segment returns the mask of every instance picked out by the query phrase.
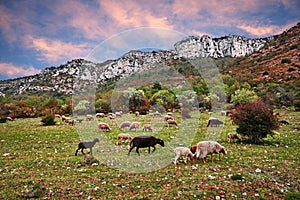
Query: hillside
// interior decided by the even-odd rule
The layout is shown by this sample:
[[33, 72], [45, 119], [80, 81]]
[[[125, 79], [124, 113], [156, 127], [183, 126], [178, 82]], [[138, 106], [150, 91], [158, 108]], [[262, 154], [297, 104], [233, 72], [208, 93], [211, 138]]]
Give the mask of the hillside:
[[230, 73], [234, 76], [239, 80], [243, 82], [251, 82], [256, 85], [260, 83], [282, 83], [291, 82], [291, 83], [299, 81], [300, 71], [300, 62], [299, 58], [300, 54], [300, 23], [290, 29], [279, 35], [270, 38], [270, 41], [266, 43], [264, 47], [250, 55], [237, 59], [235, 64], [223, 72]]

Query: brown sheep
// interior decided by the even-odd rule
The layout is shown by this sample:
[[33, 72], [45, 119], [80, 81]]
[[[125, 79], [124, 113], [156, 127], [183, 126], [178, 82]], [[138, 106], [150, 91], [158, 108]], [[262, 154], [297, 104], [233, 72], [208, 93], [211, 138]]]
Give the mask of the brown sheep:
[[91, 115], [86, 115], [86, 121], [90, 121], [94, 120], [93, 116]]
[[173, 119], [169, 119], [168, 121], [167, 119], [168, 127], [170, 127], [170, 125], [175, 125], [176, 128], [178, 128], [178, 126], [177, 122]]
[[128, 157], [130, 154], [130, 153], [134, 147], [136, 147], [136, 151], [138, 155], [140, 155], [138, 150], [140, 149], [138, 148], [144, 148], [148, 147], [148, 152], [150, 155], [150, 147], [154, 147], [153, 148], [152, 154], [155, 150], [155, 146], [156, 144], [160, 144], [163, 148], [164, 146], [164, 141], [162, 139], [156, 138], [152, 136], [138, 136], [133, 138], [130, 144], [130, 149], [128, 153]]
[[99, 130], [103, 130], [107, 132], [110, 132], [111, 130], [111, 129], [108, 124], [104, 123], [98, 123], [98, 128]]
[[153, 130], [150, 124], [145, 124], [143, 130], [143, 132], [148, 132], [146, 131], [152, 132]]
[[237, 139], [236, 140], [240, 141], [240, 139], [237, 134], [231, 133], [230, 133], [227, 135], [228, 143], [230, 143], [231, 139], [233, 140]]

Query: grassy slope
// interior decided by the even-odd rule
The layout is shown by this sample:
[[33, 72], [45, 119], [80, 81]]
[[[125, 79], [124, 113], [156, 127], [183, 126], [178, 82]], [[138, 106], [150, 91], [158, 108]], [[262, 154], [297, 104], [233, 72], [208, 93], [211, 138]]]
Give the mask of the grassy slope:
[[[13, 199], [18, 197], [31, 195], [28, 191], [35, 190], [34, 194], [43, 198], [64, 199], [68, 197], [73, 198], [115, 199], [117, 197], [126, 199], [131, 198], [150, 198], [160, 199], [177, 198], [214, 199], [216, 195], [228, 199], [262, 197], [268, 199], [282, 199], [287, 194], [295, 192], [299, 194], [299, 160], [300, 156], [299, 147], [300, 114], [292, 111], [280, 111], [283, 118], [289, 121], [291, 125], [283, 126], [274, 138], [265, 138], [265, 144], [257, 145], [241, 143], [227, 144], [226, 134], [235, 130], [235, 128], [228, 119], [220, 137], [219, 142], [228, 148], [228, 154], [220, 161], [215, 158], [215, 162], [203, 164], [199, 160], [195, 162], [196, 169], [190, 164], [181, 163], [175, 167], [173, 164], [153, 172], [132, 174], [119, 171], [102, 164], [96, 165], [82, 166], [81, 162], [82, 156], [74, 156], [77, 144], [80, 140], [75, 128], [62, 123], [48, 127], [41, 126], [40, 119], [26, 119], [0, 124], [0, 142], [1, 146], [0, 153], [0, 186], [3, 190], [0, 194], [0, 199]], [[193, 143], [204, 139], [206, 131], [205, 123], [209, 115], [201, 114], [198, 132]], [[171, 140], [169, 136], [176, 135], [174, 128], [164, 128], [159, 135], [167, 141]], [[120, 131], [113, 125], [113, 132], [109, 134], [113, 142]], [[140, 116], [139, 121], [148, 121], [144, 116]], [[158, 147], [155, 153], [159, 153], [162, 147]], [[9, 156], [3, 155], [10, 152]], [[136, 156], [134, 151], [132, 156]], [[143, 151], [142, 156], [146, 156]], [[257, 172], [259, 168], [262, 172]], [[234, 178], [243, 180], [233, 180]]]

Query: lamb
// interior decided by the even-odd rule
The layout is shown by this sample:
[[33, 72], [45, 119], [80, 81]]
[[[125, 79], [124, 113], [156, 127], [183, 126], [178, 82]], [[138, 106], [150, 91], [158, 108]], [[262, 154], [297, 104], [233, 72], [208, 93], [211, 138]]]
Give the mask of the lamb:
[[92, 149], [96, 143], [97, 142], [99, 142], [99, 140], [100, 139], [96, 138], [92, 141], [88, 142], [80, 142], [78, 145], [78, 149], [76, 151], [75, 156], [77, 156], [78, 151], [81, 149], [82, 154], [84, 155], [86, 154], [82, 151], [85, 149], [90, 148], [90, 154], [92, 154]]
[[167, 119], [168, 127], [170, 127], [170, 125], [175, 125], [176, 128], [178, 128], [178, 126], [177, 122], [173, 119], [169, 119], [168, 121]]
[[211, 127], [216, 126], [217, 127], [223, 124], [223, 122], [213, 117], [210, 117], [207, 124], [207, 127]]
[[125, 128], [130, 128], [131, 122], [129, 121], [125, 121], [123, 122], [122, 122], [119, 128], [121, 130], [123, 130]]
[[185, 147], [176, 147], [174, 150], [175, 157], [174, 160], [174, 165], [176, 165], [178, 158], [183, 155], [184, 157], [185, 155], [185, 159], [184, 161], [186, 164], [188, 156], [191, 160], [192, 164], [194, 164], [195, 154], [193, 154], [189, 148]]
[[122, 133], [118, 135], [117, 140], [118, 142], [119, 140], [121, 145], [122, 143], [123, 138], [125, 140], [132, 140], [132, 137], [128, 134]]
[[240, 141], [240, 139], [237, 134], [231, 133], [230, 133], [227, 135], [228, 141], [229, 144], [231, 139], [235, 140], [235, 139], [239, 141]]
[[197, 144], [196, 155], [197, 158], [199, 158], [201, 152], [201, 157], [204, 164], [205, 162], [205, 158], [207, 154], [210, 154], [211, 156], [211, 162], [213, 162], [213, 153], [214, 153], [219, 155], [219, 160], [221, 160], [221, 157], [220, 153], [227, 154], [227, 151], [225, 147], [221, 145], [217, 142], [213, 141], [202, 141]]
[[145, 124], [143, 130], [143, 132], [148, 132], [146, 131], [152, 132], [153, 130], [150, 124]]
[[103, 130], [107, 132], [110, 132], [111, 130], [111, 129], [108, 124], [101, 122], [99, 123], [98, 124], [98, 128], [99, 130]]
[[163, 148], [164, 146], [164, 141], [162, 139], [156, 138], [152, 136], [136, 136], [138, 137], [134, 137], [130, 143], [130, 149], [128, 153], [128, 157], [130, 154], [130, 153], [134, 147], [136, 147], [136, 151], [139, 156], [140, 156], [139, 152], [139, 148], [144, 148], [148, 147], [148, 152], [150, 155], [150, 147], [154, 147], [153, 148], [152, 154], [155, 150], [155, 146], [156, 144], [160, 144]]
[[138, 128], [139, 128], [140, 124], [140, 123], [141, 122], [132, 122], [129, 128], [130, 131], [134, 129], [135, 129], [136, 132]]

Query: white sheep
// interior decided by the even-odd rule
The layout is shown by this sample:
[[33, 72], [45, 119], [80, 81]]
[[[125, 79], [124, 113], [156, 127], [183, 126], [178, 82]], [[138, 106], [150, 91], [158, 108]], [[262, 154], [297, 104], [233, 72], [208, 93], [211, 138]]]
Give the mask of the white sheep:
[[180, 156], [185, 156], [185, 158], [184, 162], [186, 163], [188, 158], [190, 158], [192, 163], [193, 164], [194, 164], [195, 154], [192, 153], [189, 148], [185, 147], [176, 147], [174, 150], [175, 157], [174, 159], [174, 163], [176, 166], [177, 161]]
[[148, 132], [146, 131], [151, 132], [153, 131], [153, 129], [150, 124], [145, 124], [143, 130], [143, 132]]
[[138, 127], [139, 129], [140, 123], [141, 122], [132, 122], [129, 128], [129, 129], [131, 132], [134, 128], [135, 131], [137, 131]]
[[221, 156], [220, 153], [227, 154], [227, 151], [225, 147], [221, 145], [217, 142], [213, 141], [202, 141], [197, 144], [196, 155], [197, 158], [199, 158], [201, 152], [201, 158], [204, 164], [205, 162], [205, 158], [207, 154], [210, 154], [211, 156], [211, 162], [213, 162], [213, 155], [214, 153], [219, 155], [219, 160], [221, 160]]
[[121, 123], [119, 127], [120, 130], [124, 130], [124, 128], [130, 128], [131, 122], [129, 121], [125, 121]]

